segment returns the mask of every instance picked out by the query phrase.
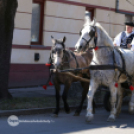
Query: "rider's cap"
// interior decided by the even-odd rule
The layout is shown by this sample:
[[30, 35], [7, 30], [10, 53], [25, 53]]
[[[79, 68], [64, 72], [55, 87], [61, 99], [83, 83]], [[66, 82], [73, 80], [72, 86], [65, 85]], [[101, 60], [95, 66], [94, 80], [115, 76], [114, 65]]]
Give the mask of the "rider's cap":
[[126, 25], [134, 27], [134, 23], [131, 21], [126, 21], [125, 24]]

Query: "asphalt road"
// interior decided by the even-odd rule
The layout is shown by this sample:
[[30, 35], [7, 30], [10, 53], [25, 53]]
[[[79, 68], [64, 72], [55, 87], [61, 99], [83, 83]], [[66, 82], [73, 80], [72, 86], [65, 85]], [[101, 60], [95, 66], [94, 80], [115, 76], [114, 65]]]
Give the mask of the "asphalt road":
[[[118, 134], [134, 134], [134, 115], [129, 115], [127, 109], [129, 107], [123, 106], [122, 111], [122, 112], [115, 122], [108, 122], [106, 121], [108, 117], [109, 113], [103, 108], [97, 108], [96, 111], [94, 119], [91, 123], [87, 123], [85, 122], [85, 118], [86, 110], [83, 110], [80, 116], [78, 117], [73, 116], [74, 112], [73, 110], [70, 114], [66, 114], [64, 111], [59, 114], [59, 117], [51, 117], [51, 113], [36, 115], [18, 116], [19, 123], [16, 121], [18, 123], [17, 126], [10, 126], [15, 124], [15, 119], [12, 117], [1, 117], [0, 120], [0, 134]], [[14, 123], [13, 124], [13, 119], [14, 119]], [[9, 119], [8, 121], [6, 120]]]

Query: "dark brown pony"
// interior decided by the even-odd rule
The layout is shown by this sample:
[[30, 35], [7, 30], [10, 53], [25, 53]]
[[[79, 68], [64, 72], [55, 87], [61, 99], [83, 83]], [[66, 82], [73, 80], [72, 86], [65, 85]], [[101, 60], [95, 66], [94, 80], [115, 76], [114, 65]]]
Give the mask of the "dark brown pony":
[[[62, 70], [66, 69], [75, 68], [73, 69], [85, 67], [89, 65], [92, 59], [93, 55], [91, 51], [87, 51], [79, 54], [66, 49], [65, 48], [64, 41], [65, 43], [65, 37], [62, 39], [57, 40], [52, 37], [52, 42], [53, 44], [50, 55], [50, 63], [52, 64], [51, 69], [58, 69]], [[69, 106], [67, 102], [67, 97], [68, 91], [72, 83], [72, 82], [76, 82], [79, 81], [79, 77], [87, 78], [90, 79], [89, 70], [87, 69], [81, 71], [73, 73], [69, 72], [70, 75], [67, 73], [61, 74], [63, 73], [56, 72], [52, 74], [52, 77], [55, 88], [56, 94], [56, 108], [54, 112], [54, 116], [58, 116], [58, 114], [60, 110], [60, 84], [64, 84], [64, 90], [62, 96], [62, 97], [64, 104], [64, 108], [67, 114], [68, 112], [69, 114], [70, 110]], [[75, 115], [79, 115], [82, 109], [83, 104], [88, 92], [89, 87], [89, 83], [80, 81], [83, 88], [82, 97], [80, 104], [75, 112]], [[93, 103], [94, 105], [96, 104], [94, 103]]]

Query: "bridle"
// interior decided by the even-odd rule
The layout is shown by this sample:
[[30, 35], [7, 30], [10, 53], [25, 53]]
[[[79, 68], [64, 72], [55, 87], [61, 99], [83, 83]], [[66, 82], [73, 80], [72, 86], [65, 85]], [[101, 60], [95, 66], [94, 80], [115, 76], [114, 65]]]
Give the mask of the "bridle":
[[[56, 56], [59, 57], [60, 57], [62, 62], [61, 63], [61, 67], [65, 64], [69, 64], [69, 58], [68, 57], [66, 61], [63, 60], [66, 58], [66, 53], [65, 55], [66, 51], [64, 46], [66, 46], [62, 43], [57, 42], [59, 43], [57, 44], [61, 44], [63, 47], [63, 51], [62, 49], [63, 53], [63, 56], [62, 57], [58, 55]], [[54, 58], [52, 52], [52, 51], [51, 49], [50, 55], [51, 61], [51, 65], [52, 63], [55, 67], [55, 63], [53, 62]], [[71, 65], [67, 65], [69, 66]]]
[[86, 43], [86, 49], [88, 46], [90, 41], [94, 38], [94, 42], [95, 46], [88, 49], [92, 49], [91, 50], [96, 48], [97, 46], [97, 37], [95, 36], [96, 30], [96, 26], [92, 26], [94, 30], [91, 30], [91, 32], [89, 34], [91, 38], [88, 40], [84, 39], [86, 38], [82, 38]]

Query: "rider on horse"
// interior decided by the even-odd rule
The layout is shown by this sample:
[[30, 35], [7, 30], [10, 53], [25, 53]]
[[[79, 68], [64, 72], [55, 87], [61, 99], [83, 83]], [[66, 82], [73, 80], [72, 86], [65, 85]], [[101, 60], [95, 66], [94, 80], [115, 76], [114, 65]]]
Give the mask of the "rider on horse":
[[134, 50], [134, 30], [133, 32], [134, 23], [129, 21], [125, 22], [126, 27], [126, 31], [124, 31], [120, 33], [115, 37], [113, 45], [114, 44], [116, 46], [121, 46], [119, 47], [124, 48]]

